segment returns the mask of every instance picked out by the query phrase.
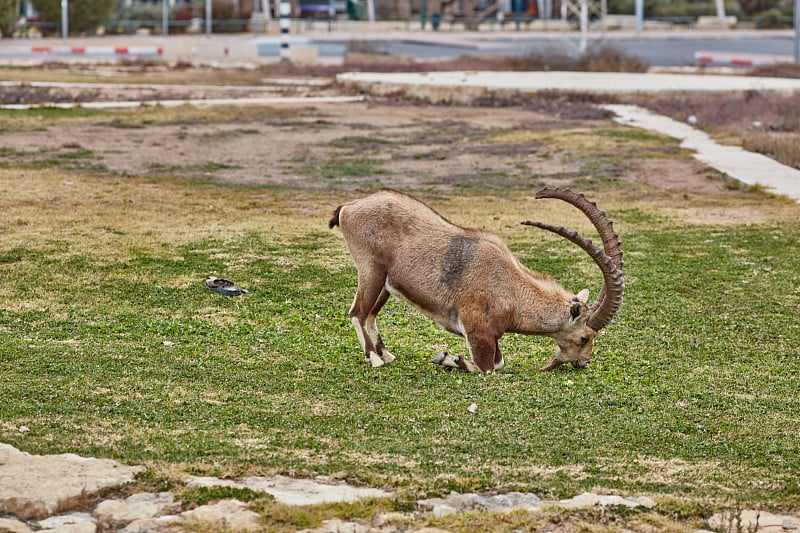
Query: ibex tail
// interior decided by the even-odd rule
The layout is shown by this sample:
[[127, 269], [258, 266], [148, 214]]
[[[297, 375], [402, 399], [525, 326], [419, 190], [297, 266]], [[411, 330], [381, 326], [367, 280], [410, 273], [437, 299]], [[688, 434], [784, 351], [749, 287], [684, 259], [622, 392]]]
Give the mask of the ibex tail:
[[329, 228], [334, 228], [334, 227], [339, 225], [339, 217], [341, 209], [342, 209], [343, 205], [339, 205], [335, 210], [333, 215], [329, 222]]

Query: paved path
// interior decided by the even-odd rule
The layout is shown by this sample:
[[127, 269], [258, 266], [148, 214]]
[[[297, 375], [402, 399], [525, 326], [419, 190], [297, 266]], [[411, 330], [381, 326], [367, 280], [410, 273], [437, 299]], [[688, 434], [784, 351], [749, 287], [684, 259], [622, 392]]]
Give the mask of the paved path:
[[628, 105], [606, 105], [602, 107], [616, 113], [618, 122], [629, 125], [659, 132], [681, 140], [682, 147], [695, 151], [694, 157], [714, 168], [744, 183], [751, 185], [763, 185], [773, 192], [785, 195], [800, 203], [800, 170], [782, 164], [764, 155], [747, 151], [737, 146], [721, 145], [713, 141], [706, 133], [691, 126], [664, 116], [655, 114], [638, 106]]
[[576, 92], [594, 92], [615, 93], [679, 91], [684, 92], [739, 91], [754, 91], [769, 90], [791, 92], [800, 90], [800, 79], [754, 77], [750, 76], [696, 75], [691, 74], [596, 72], [495, 72], [478, 71], [470, 72], [458, 71], [453, 72], [403, 73], [372, 73], [352, 72], [340, 74], [337, 80], [367, 87], [374, 84], [404, 86], [427, 86], [461, 88], [485, 88], [491, 90], [512, 90], [530, 92], [553, 90]]
[[198, 107], [204, 107], [218, 105], [245, 106], [256, 105], [308, 104], [323, 103], [345, 103], [362, 101], [365, 97], [356, 95], [357, 96], [308, 96], [288, 97], [284, 96], [272, 97], [237, 98], [178, 99], [150, 100], [103, 101], [91, 102], [62, 102], [27, 104], [8, 104], [0, 105], [0, 109], [24, 110], [43, 106], [67, 109], [76, 108], [106, 109], [125, 108], [135, 108], [146, 106], [176, 107], [189, 104]]

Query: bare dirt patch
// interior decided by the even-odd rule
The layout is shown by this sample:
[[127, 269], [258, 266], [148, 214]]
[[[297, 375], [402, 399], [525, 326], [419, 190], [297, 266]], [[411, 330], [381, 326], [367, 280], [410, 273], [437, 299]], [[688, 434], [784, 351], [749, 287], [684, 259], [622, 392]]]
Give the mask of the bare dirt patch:
[[146, 115], [144, 110], [108, 113], [101, 119], [51, 123], [33, 120], [33, 125], [0, 132], [0, 149], [8, 161], [31, 167], [51, 166], [123, 176], [156, 176], [248, 186], [273, 186], [318, 190], [392, 186], [406, 189], [467, 190], [479, 187], [491, 190], [529, 188], [543, 184], [564, 185], [614, 181], [648, 184], [658, 188], [716, 192], [726, 191], [724, 182], [702, 176], [701, 165], [677, 152], [669, 139], [644, 139], [635, 159], [618, 152], [619, 139], [593, 140], [593, 129], [616, 127], [609, 119], [559, 120], [545, 112], [517, 107], [492, 108], [415, 105], [371, 101], [363, 103], [282, 106], [278, 109], [259, 108], [212, 114], [187, 108], [170, 117]]

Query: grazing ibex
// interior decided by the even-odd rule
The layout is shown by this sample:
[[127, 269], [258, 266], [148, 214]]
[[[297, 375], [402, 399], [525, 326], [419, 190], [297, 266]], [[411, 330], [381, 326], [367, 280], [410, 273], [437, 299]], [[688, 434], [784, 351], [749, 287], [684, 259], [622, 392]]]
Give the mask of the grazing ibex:
[[366, 358], [374, 366], [381, 366], [395, 359], [385, 346], [375, 322], [377, 314], [392, 294], [400, 296], [449, 332], [466, 338], [473, 362], [449, 354], [435, 361], [471, 372], [477, 369], [485, 373], [502, 367], [503, 361], [497, 342], [505, 332], [551, 336], [559, 347], [554, 359], [541, 369], [547, 372], [567, 362], [580, 369], [589, 365], [594, 341], [598, 331], [610, 322], [621, 305], [624, 289], [622, 274], [622, 250], [611, 220], [592, 202], [568, 189], [542, 188], [535, 198], [557, 198], [574, 205], [588, 217], [600, 234], [603, 249], [573, 231], [543, 223], [527, 221], [521, 223], [552, 231], [580, 246], [600, 268], [605, 283], [593, 305], [587, 305], [589, 291], [585, 289], [575, 295], [562, 288], [552, 277], [532, 271], [524, 267], [497, 236], [452, 224], [427, 205], [409, 195], [390, 189], [378, 190], [361, 199], [337, 207], [329, 225], [340, 227], [358, 271], [358, 288], [349, 313]]

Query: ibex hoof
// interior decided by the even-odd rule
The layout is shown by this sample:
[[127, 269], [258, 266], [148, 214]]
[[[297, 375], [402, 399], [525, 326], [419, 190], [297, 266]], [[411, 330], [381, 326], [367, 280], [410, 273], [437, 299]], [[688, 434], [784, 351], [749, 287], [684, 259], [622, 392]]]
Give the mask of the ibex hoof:
[[382, 358], [384, 362], [388, 364], [392, 362], [396, 359], [395, 356], [388, 351], [384, 349], [383, 351], [382, 349]]
[[435, 354], [431, 361], [432, 364], [437, 364], [441, 365], [446, 357], [449, 356], [449, 352], [443, 351]]
[[446, 352], [440, 363], [442, 366], [452, 368], [461, 368], [462, 366], [461, 355], [454, 355]]
[[370, 352], [369, 357], [369, 361], [372, 367], [374, 368], [381, 367], [385, 365], [385, 362], [380, 358], [376, 352]]

